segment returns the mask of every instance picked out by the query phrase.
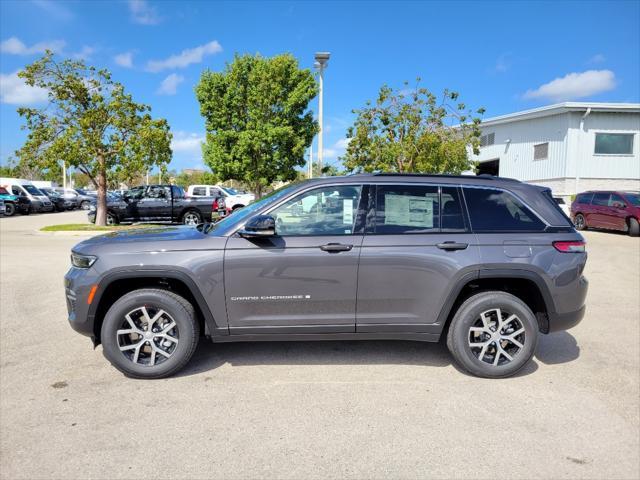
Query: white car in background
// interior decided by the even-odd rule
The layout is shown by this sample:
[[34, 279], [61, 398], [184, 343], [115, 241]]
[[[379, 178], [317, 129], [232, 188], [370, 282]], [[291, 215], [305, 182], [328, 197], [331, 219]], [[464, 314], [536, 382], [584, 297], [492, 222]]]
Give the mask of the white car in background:
[[556, 203], [565, 214], [567, 217], [571, 218], [570, 205], [568, 205], [562, 197], [553, 197], [553, 198]]
[[187, 196], [192, 197], [215, 197], [220, 196], [224, 197], [227, 208], [231, 210], [235, 210], [243, 207], [255, 200], [255, 196], [250, 193], [241, 194], [232, 188], [218, 185], [190, 185], [187, 190]]

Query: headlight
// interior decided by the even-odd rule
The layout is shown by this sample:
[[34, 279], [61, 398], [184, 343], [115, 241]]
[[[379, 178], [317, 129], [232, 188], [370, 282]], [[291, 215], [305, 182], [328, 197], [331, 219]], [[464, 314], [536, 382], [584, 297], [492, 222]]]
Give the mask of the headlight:
[[89, 209], [91, 211], [96, 211], [96, 206], [92, 204]]
[[97, 259], [97, 257], [88, 255], [83, 255], [75, 253], [71, 253], [71, 262], [74, 267], [87, 269], [93, 265]]

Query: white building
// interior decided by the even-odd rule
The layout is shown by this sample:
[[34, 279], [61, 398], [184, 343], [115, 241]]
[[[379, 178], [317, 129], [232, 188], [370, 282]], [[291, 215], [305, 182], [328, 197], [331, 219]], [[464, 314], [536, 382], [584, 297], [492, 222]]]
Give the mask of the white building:
[[594, 189], [640, 190], [640, 104], [618, 103], [583, 103], [567, 102], [501, 116], [488, 119], [481, 124], [482, 133], [480, 154], [471, 158], [479, 162], [478, 172], [509, 177], [535, 184], [550, 187], [555, 195], [566, 197], [579, 192]]

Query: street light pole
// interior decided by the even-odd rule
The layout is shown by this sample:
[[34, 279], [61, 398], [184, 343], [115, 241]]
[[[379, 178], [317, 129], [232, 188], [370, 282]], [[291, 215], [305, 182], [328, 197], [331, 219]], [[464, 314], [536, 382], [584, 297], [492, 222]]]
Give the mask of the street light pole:
[[315, 66], [319, 72], [319, 97], [318, 120], [319, 124], [318, 141], [318, 163], [319, 171], [322, 172], [323, 164], [323, 76], [324, 70], [327, 66], [328, 61], [330, 57], [330, 52], [317, 52], [315, 55]]

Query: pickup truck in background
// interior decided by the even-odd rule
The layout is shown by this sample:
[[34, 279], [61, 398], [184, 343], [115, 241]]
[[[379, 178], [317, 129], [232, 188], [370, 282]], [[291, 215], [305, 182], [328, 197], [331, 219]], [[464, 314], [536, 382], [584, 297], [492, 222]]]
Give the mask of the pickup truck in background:
[[[226, 215], [226, 205], [223, 197], [187, 198], [184, 191], [181, 187], [173, 185], [150, 185], [135, 187], [131, 189], [121, 197], [107, 197], [107, 224], [117, 224], [121, 222], [134, 222], [145, 221], [179, 223], [187, 225], [196, 225], [203, 222], [213, 222]], [[96, 212], [96, 205], [92, 204], [88, 213], [89, 221], [95, 224]]]

